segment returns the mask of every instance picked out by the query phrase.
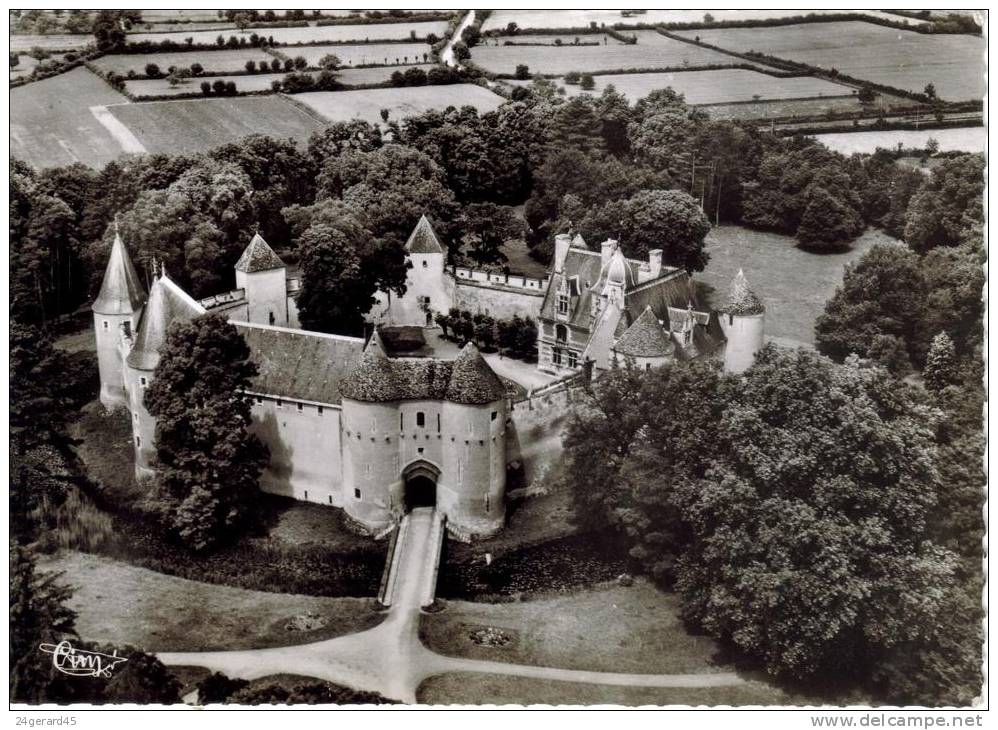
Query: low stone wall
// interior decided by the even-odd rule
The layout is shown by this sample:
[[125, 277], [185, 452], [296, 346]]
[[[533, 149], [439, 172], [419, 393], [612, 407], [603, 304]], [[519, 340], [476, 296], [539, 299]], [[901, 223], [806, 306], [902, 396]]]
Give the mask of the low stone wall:
[[562, 454], [562, 436], [574, 408], [584, 400], [586, 392], [580, 383], [572, 383], [559, 387], [546, 388], [544, 393], [528, 397], [514, 404], [510, 416], [510, 423], [507, 433], [507, 453], [509, 463], [519, 462], [523, 466], [524, 487], [541, 486]]
[[493, 282], [486, 283], [458, 278], [455, 282], [454, 301], [453, 306], [476, 313], [486, 313], [498, 319], [507, 319], [516, 315], [538, 319], [545, 292], [539, 290], [510, 288]]

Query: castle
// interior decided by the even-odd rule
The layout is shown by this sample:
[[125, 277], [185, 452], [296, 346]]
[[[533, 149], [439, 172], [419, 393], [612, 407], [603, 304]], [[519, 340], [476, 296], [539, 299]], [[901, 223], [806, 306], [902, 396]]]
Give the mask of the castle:
[[[109, 410], [126, 409], [131, 417], [136, 478], [144, 481], [155, 474], [155, 420], [144, 406], [144, 392], [151, 382], [170, 323], [190, 320], [208, 311], [224, 314], [245, 339], [258, 372], [245, 395], [252, 399], [252, 430], [269, 448], [271, 460], [261, 476], [260, 488], [268, 492], [339, 507], [359, 526], [375, 535], [387, 531], [413, 506], [434, 505], [446, 515], [449, 532], [463, 540], [493, 535], [504, 525], [507, 465], [516, 459], [516, 415], [504, 384], [472, 343], [464, 344], [456, 358], [416, 357], [393, 351], [376, 329], [369, 340], [300, 330], [295, 299], [300, 284], [261, 235], [254, 236], [235, 265], [236, 290], [197, 301], [162, 271], [156, 271], [147, 293], [120, 236], [116, 232], [99, 294], [92, 305], [101, 384], [100, 401]], [[425, 216], [419, 221], [405, 247], [410, 265], [404, 297], [382, 296], [368, 317], [376, 324], [429, 325], [433, 313], [457, 306], [533, 316], [538, 322], [539, 369], [569, 376], [589, 362], [596, 370], [627, 362], [645, 368], [675, 360], [723, 356], [726, 368], [737, 372], [748, 366], [763, 340], [764, 309], [739, 272], [723, 313], [695, 311], [692, 284], [686, 271], [662, 266], [660, 251], [651, 251], [647, 263], [625, 258], [615, 241], [606, 241], [599, 252], [590, 251], [580, 236], [558, 235], [551, 274], [543, 280], [447, 268], [444, 250]]]

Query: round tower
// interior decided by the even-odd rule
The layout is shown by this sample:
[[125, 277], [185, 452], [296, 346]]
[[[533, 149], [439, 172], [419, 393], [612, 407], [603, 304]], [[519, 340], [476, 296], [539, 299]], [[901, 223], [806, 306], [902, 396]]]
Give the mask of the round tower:
[[752, 365], [756, 352], [764, 345], [764, 327], [765, 309], [763, 303], [750, 288], [741, 268], [730, 284], [728, 301], [720, 313], [719, 319], [727, 341], [724, 357], [724, 368], [726, 372], [741, 373]]
[[111, 411], [128, 406], [128, 397], [125, 390], [123, 366], [138, 321], [147, 297], [144, 289], [119, 234], [116, 230], [100, 291], [92, 306], [100, 380], [100, 400], [104, 407]]

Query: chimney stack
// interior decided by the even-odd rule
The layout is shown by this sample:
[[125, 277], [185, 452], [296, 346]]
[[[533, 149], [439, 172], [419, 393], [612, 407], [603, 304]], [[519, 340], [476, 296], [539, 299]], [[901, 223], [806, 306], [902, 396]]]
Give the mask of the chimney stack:
[[657, 278], [661, 275], [662, 269], [662, 259], [663, 253], [662, 249], [653, 249], [649, 251], [649, 258], [650, 278], [653, 279]]
[[617, 241], [613, 239], [608, 239], [601, 243], [601, 268], [605, 268], [608, 264], [613, 254], [617, 247]]
[[571, 235], [566, 233], [555, 234], [554, 265], [554, 272], [558, 274], [562, 272], [568, 251], [571, 245]]

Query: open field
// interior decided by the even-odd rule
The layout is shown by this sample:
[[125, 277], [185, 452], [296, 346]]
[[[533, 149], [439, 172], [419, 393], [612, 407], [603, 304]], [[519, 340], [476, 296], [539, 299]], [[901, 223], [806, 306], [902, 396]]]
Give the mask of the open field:
[[900, 142], [905, 148], [922, 149], [930, 138], [938, 142], [940, 151], [982, 152], [986, 149], [987, 138], [986, 129], [982, 126], [975, 127], [915, 130], [868, 131], [851, 133], [834, 133], [812, 135], [817, 139], [832, 149], [847, 155], [858, 152], [863, 153], [872, 153], [879, 147], [894, 149]]
[[466, 105], [475, 106], [481, 114], [492, 111], [505, 102], [503, 98], [480, 86], [469, 84], [454, 84], [437, 86], [412, 87], [400, 90], [391, 88], [328, 92], [311, 92], [294, 95], [294, 99], [303, 103], [320, 115], [331, 122], [361, 119], [376, 123], [381, 123], [380, 109], [385, 108], [390, 109], [390, 119], [397, 120], [433, 109], [443, 109], [449, 106], [460, 107]]
[[36, 46], [48, 50], [68, 50], [81, 49], [86, 46], [94, 43], [94, 36], [90, 34], [60, 34], [26, 35], [10, 34], [9, 39], [9, 50], [14, 51], [27, 51]]
[[[260, 648], [312, 642], [370, 628], [380, 623], [385, 614], [374, 611], [375, 600], [362, 598], [325, 598], [254, 591], [187, 580], [128, 565], [108, 558], [67, 550], [54, 557], [46, 556], [39, 560], [39, 569], [66, 573], [59, 581], [76, 589], [68, 605], [78, 612], [77, 628], [82, 638], [120, 645], [131, 644], [149, 651], [200, 651]], [[290, 618], [311, 612], [327, 620], [326, 626], [310, 631], [288, 631], [284, 626]]]
[[190, 79], [185, 83], [171, 86], [169, 81], [165, 79], [135, 80], [125, 82], [129, 93], [139, 97], [201, 93], [200, 84], [204, 82], [213, 83], [218, 80], [235, 82], [238, 91], [262, 91], [271, 89], [272, 81], [285, 79], [285, 73], [269, 74], [203, 76]]
[[180, 30], [174, 33], [132, 34], [128, 38], [131, 43], [146, 41], [161, 42], [165, 40], [184, 42], [186, 38], [192, 38], [195, 44], [215, 43], [220, 32], [226, 39], [231, 35], [250, 37], [252, 33], [273, 38], [276, 44], [292, 44], [326, 42], [361, 42], [426, 38], [430, 33], [441, 39], [446, 32], [447, 24], [444, 20], [423, 22], [314, 26], [286, 28], [267, 28], [249, 29], [241, 33], [237, 31], [190, 31]]
[[[917, 105], [914, 101], [900, 97], [880, 94], [873, 105], [863, 105], [856, 96], [828, 96], [819, 98], [770, 100], [757, 103], [712, 104], [705, 109], [714, 120], [747, 119], [782, 119], [807, 118], [833, 113], [863, 112], [868, 115], [879, 112], [908, 108]], [[852, 123], [846, 120], [847, 125]]]
[[126, 33], [131, 36], [141, 33], [156, 33], [186, 31], [218, 31], [227, 30], [235, 32], [236, 28], [234, 23], [227, 21], [220, 21], [216, 22], [189, 22], [180, 24], [166, 22], [152, 23], [148, 22], [135, 25]]
[[99, 68], [126, 76], [130, 70], [140, 75], [145, 75], [145, 66], [150, 63], [155, 63], [165, 73], [170, 66], [189, 67], [194, 63], [200, 63], [206, 73], [223, 73], [244, 70], [246, 61], [252, 60], [258, 64], [272, 62], [275, 58], [264, 51], [253, 48], [227, 50], [176, 52], [145, 54], [124, 54], [103, 56], [92, 63]]
[[567, 705], [617, 705], [628, 706], [663, 705], [708, 706], [731, 705], [739, 706], [764, 705], [822, 704], [815, 701], [795, 697], [767, 683], [753, 680], [741, 685], [720, 687], [672, 688], [630, 687], [574, 683], [555, 680], [472, 673], [447, 673], [429, 678], [420, 685], [417, 692], [417, 702], [425, 704]]
[[[853, 91], [847, 87], [811, 77], [778, 78], [758, 72], [741, 69], [718, 70], [635, 74], [615, 74], [595, 76], [596, 88], [591, 92], [583, 92], [579, 85], [567, 85], [560, 79], [556, 81], [564, 86], [568, 95], [572, 96], [582, 93], [600, 94], [609, 84], [633, 102], [644, 97], [653, 91], [670, 87], [684, 95], [689, 104], [706, 104], [720, 102], [750, 101], [754, 99], [777, 99], [849, 94]], [[510, 81], [518, 85], [528, 85], [530, 81]]]
[[717, 64], [730, 64], [738, 62], [729, 55], [665, 37], [654, 31], [632, 31], [638, 38], [638, 43], [633, 45], [616, 44], [594, 47], [569, 45], [574, 41], [574, 36], [565, 36], [565, 46], [477, 46], [472, 49], [472, 61], [483, 69], [496, 73], [513, 74], [518, 64], [527, 64], [531, 73], [562, 74], [572, 71], [580, 72], [621, 69], [694, 67]]
[[85, 68], [79, 67], [68, 72], [10, 90], [10, 135], [11, 155], [20, 159], [37, 168], [44, 168], [80, 162], [92, 166], [101, 166], [121, 155], [124, 149], [88, 109], [92, 106], [112, 104], [127, 105], [128, 99], [112, 89], [103, 81]]
[[693, 276], [698, 285], [702, 305], [717, 308], [724, 304], [731, 281], [741, 267], [753, 289], [766, 305], [766, 328], [767, 338], [789, 346], [812, 346], [814, 342], [814, 323], [841, 282], [845, 265], [857, 260], [876, 243], [888, 243], [897, 241], [875, 229], [869, 229], [852, 244], [849, 252], [834, 254], [817, 254], [807, 252], [797, 247], [792, 237], [727, 225], [711, 229], [707, 236], [705, 250], [711, 255], [706, 270]]
[[344, 69], [337, 71], [337, 80], [344, 85], [350, 86], [372, 84], [387, 82], [395, 71], [405, 71], [411, 68], [418, 68], [426, 72], [433, 68], [435, 64], [417, 64], [403, 67], [386, 66], [351, 69]]
[[[588, 27], [593, 22], [602, 25], [650, 23], [687, 23], [702, 22], [705, 14], [709, 13], [718, 21], [751, 20], [790, 17], [802, 15], [846, 12], [839, 10], [828, 10], [755, 9], [751, 10], [651, 10], [625, 18], [619, 10], [495, 10], [483, 25], [482, 31], [503, 29], [511, 22], [516, 22], [520, 28], [575, 28]], [[921, 25], [924, 21], [897, 16], [877, 10], [849, 10], [856, 13], [890, 19], [895, 22]]]
[[681, 31], [680, 35], [691, 38], [698, 36], [706, 43], [737, 52], [755, 51], [828, 69], [835, 68], [847, 75], [920, 93], [929, 82], [934, 84], [939, 97], [952, 101], [978, 99], [984, 94], [983, 60], [984, 40], [976, 36], [957, 34], [940, 34], [930, 35], [893, 29], [859, 21], [850, 21], [760, 28], [741, 28]]
[[430, 45], [423, 43], [387, 43], [383, 44], [352, 44], [321, 46], [312, 46], [282, 49], [284, 53], [292, 58], [300, 56], [304, 57], [310, 66], [315, 67], [324, 56], [331, 53], [339, 58], [342, 65], [348, 66], [367, 65], [395, 65], [428, 60], [431, 49]]
[[266, 134], [279, 138], [292, 138], [302, 142], [314, 131], [322, 126], [321, 122], [279, 96], [263, 96], [148, 102], [111, 106], [107, 110], [137, 137], [149, 153], [186, 154], [205, 150], [254, 134]]

